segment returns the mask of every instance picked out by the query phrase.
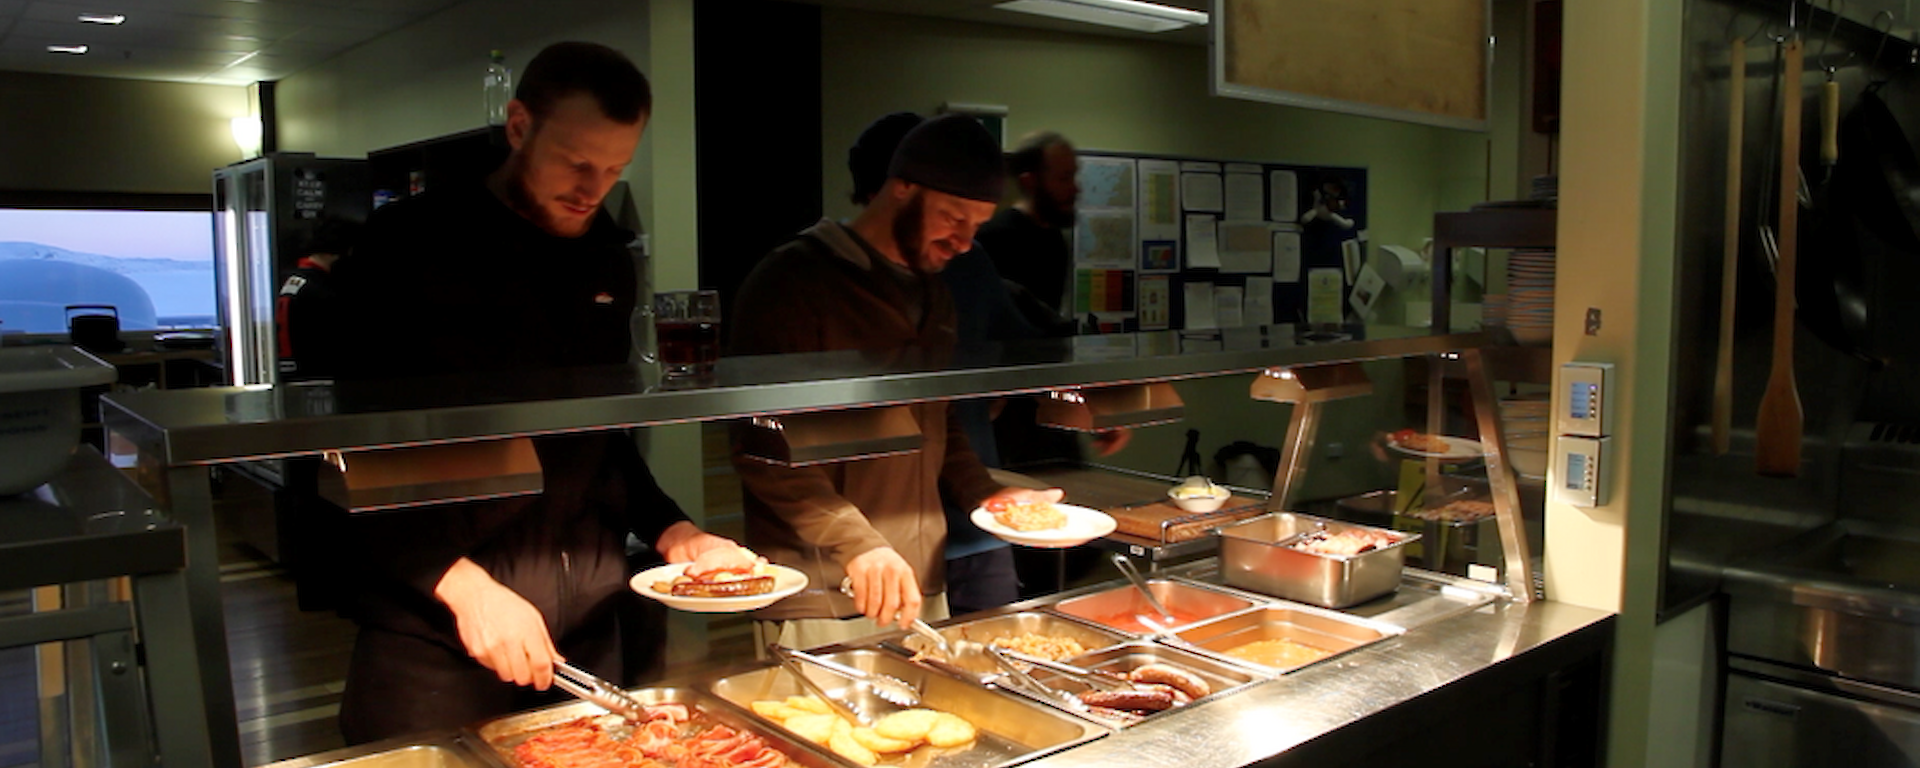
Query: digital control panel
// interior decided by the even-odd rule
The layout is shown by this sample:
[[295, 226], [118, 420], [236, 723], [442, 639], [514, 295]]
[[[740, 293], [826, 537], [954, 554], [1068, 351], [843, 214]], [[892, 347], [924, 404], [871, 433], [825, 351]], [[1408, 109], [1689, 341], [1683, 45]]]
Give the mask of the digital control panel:
[[1555, 471], [1553, 486], [1557, 500], [1578, 507], [1595, 507], [1603, 505], [1606, 500], [1607, 479], [1602, 472], [1606, 466], [1605, 457], [1610, 438], [1597, 438], [1562, 436], [1555, 443], [1553, 467]]
[[1556, 433], [1563, 435], [1598, 437], [1610, 435], [1612, 431], [1611, 409], [1609, 403], [1614, 373], [1612, 364], [1575, 362], [1566, 364], [1561, 368], [1560, 383], [1563, 407], [1557, 415]]

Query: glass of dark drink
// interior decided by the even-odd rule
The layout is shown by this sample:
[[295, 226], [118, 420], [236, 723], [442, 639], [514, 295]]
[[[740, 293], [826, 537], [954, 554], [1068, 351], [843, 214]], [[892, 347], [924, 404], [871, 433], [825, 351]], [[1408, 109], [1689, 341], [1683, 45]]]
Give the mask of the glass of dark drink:
[[667, 378], [711, 376], [719, 356], [720, 299], [717, 291], [708, 290], [657, 292], [654, 298], [654, 319], [659, 357]]

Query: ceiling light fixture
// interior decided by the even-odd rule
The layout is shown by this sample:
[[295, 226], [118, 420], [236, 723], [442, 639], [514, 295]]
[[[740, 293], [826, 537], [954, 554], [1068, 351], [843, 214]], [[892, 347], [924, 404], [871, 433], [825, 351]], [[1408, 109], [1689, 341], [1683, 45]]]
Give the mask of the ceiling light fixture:
[[78, 55], [82, 55], [87, 53], [89, 49], [87, 45], [47, 45], [46, 50], [52, 53], [60, 53]]
[[1209, 24], [1208, 13], [1137, 0], [1011, 0], [992, 6], [999, 9], [1145, 32], [1161, 32]]
[[107, 25], [118, 25], [124, 23], [126, 19], [125, 15], [115, 14], [101, 14], [85, 13], [78, 16], [78, 22]]

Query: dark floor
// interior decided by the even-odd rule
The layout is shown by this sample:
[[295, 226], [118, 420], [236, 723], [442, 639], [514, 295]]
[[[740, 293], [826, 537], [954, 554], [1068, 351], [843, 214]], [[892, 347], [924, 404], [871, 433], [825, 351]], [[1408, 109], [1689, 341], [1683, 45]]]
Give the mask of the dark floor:
[[[297, 606], [294, 583], [282, 569], [240, 540], [234, 519], [269, 502], [265, 492], [249, 482], [223, 482], [215, 504], [221, 520], [221, 578], [239, 730], [246, 765], [258, 765], [343, 747], [336, 722], [354, 635], [354, 625], [329, 611], [301, 611]], [[43, 765], [40, 744], [41, 708], [34, 649], [0, 650], [0, 768], [38, 768]], [[752, 657], [751, 633], [744, 616], [710, 617], [676, 614], [670, 633], [669, 652], [674, 677], [687, 676]], [[0, 593], [0, 616], [24, 613], [32, 608], [27, 592]]]

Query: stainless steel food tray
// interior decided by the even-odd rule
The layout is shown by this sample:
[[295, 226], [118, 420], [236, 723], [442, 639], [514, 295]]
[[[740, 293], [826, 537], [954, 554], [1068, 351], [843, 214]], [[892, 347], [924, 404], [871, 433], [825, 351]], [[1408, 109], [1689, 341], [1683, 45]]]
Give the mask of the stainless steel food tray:
[[[1297, 513], [1280, 511], [1221, 528], [1220, 575], [1226, 585], [1328, 608], [1341, 608], [1356, 605], [1392, 592], [1399, 584], [1407, 544], [1420, 540], [1420, 534], [1341, 522]], [[1394, 545], [1350, 556], [1317, 554], [1288, 547], [1292, 537], [1322, 528], [1335, 533], [1350, 529], [1378, 531], [1396, 537]]]
[[[1196, 626], [1175, 634], [1173, 638], [1206, 654], [1226, 662], [1250, 667], [1271, 674], [1282, 674], [1323, 662], [1359, 648], [1402, 634], [1405, 629], [1392, 625], [1344, 615], [1331, 611], [1292, 605], [1270, 605]], [[1287, 640], [1327, 652], [1326, 656], [1305, 663], [1283, 666], [1273, 666], [1230, 655], [1229, 650], [1260, 640]]]
[[[719, 699], [694, 689], [661, 687], [631, 690], [629, 694], [642, 704], [683, 703], [707, 721], [759, 736], [769, 746], [786, 754], [790, 760], [789, 764], [814, 768], [844, 768], [844, 764], [806, 741], [725, 704]], [[471, 728], [473, 738], [491, 748], [502, 765], [517, 766], [513, 753], [515, 747], [539, 732], [580, 718], [608, 715], [605, 709], [585, 701], [576, 701], [492, 719]]]
[[[1085, 653], [1117, 645], [1133, 639], [1132, 635], [1070, 617], [1036, 610], [1028, 610], [954, 622], [937, 628], [940, 633], [950, 641], [964, 640], [987, 644], [998, 638], [1018, 636], [1029, 633], [1069, 638], [1080, 644]], [[977, 654], [961, 654], [951, 662], [961, 669], [982, 675], [996, 674], [1001, 671], [989, 659]], [[888, 647], [908, 655], [923, 650], [927, 644], [915, 635], [907, 635], [889, 642]]]
[[[1099, 738], [1109, 732], [1100, 726], [1003, 691], [983, 687], [912, 664], [906, 660], [878, 649], [856, 648], [817, 654], [861, 671], [876, 672], [900, 678], [920, 690], [922, 706], [955, 714], [973, 723], [980, 734], [973, 746], [943, 750], [924, 746], [908, 754], [904, 764], [919, 768], [990, 768], [1012, 765]], [[718, 678], [708, 685], [714, 695], [744, 710], [755, 700], [779, 699], [807, 693], [789, 673], [776, 665]], [[863, 690], [851, 688], [844, 679], [823, 669], [809, 669], [807, 675], [830, 694], [854, 704], [860, 711], [881, 715], [901, 709]], [[791, 739], [801, 738], [751, 713], [758, 729], [779, 731]], [[853, 765], [834, 756], [835, 763]]]
[[[1193, 584], [1162, 579], [1148, 579], [1148, 588], [1159, 602], [1180, 621], [1173, 626], [1155, 630], [1134, 617], [1157, 617], [1142, 595], [1130, 585], [1123, 585], [1099, 592], [1063, 600], [1049, 607], [1053, 611], [1135, 637], [1149, 636], [1179, 629], [1253, 607], [1257, 603], [1241, 596]], [[1120, 623], [1129, 621], [1139, 629]]]
[[[1267, 677], [1251, 669], [1170, 646], [1148, 641], [1134, 641], [1071, 659], [1068, 663], [1089, 670], [1124, 675], [1141, 666], [1152, 663], [1166, 664], [1189, 672], [1201, 678], [1211, 687], [1212, 693], [1183, 706], [1148, 715], [1137, 721], [1112, 720], [1092, 713], [1075, 711], [1079, 715], [1117, 729], [1199, 706], [1219, 699], [1250, 685], [1264, 681]], [[1049, 687], [1077, 695], [1088, 687], [1071, 679], [1042, 669], [1033, 673], [1035, 678]]]

